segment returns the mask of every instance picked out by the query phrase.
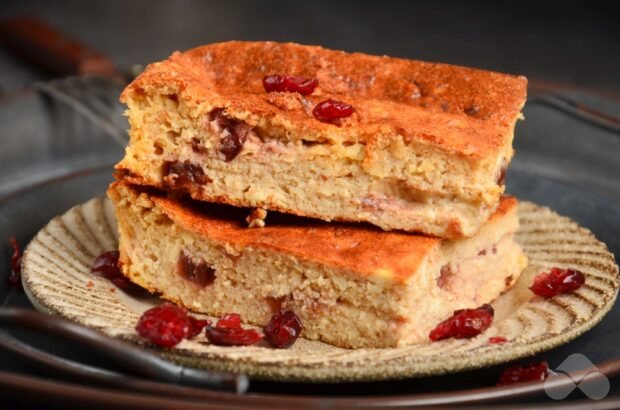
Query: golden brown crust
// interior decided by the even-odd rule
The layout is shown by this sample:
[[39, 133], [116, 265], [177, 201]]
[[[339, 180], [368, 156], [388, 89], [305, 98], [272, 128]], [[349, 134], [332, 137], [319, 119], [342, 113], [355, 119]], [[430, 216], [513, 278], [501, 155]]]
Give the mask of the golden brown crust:
[[162, 197], [152, 197], [153, 201], [177, 224], [185, 229], [228, 243], [232, 243], [242, 246], [249, 246], [266, 248], [327, 264], [339, 266], [359, 274], [374, 275], [379, 268], [390, 270], [396, 280], [403, 280], [412, 275], [429, 252], [440, 243], [439, 239], [393, 232], [384, 232], [379, 229], [362, 224], [348, 225], [311, 221], [311, 227], [294, 224], [279, 224], [269, 220], [264, 228], [259, 230], [246, 228], [241, 220], [210, 218], [205, 214], [183, 206], [177, 201]]
[[[441, 239], [399, 232], [385, 232], [375, 227], [365, 224], [346, 224], [328, 223], [282, 215], [276, 216], [270, 212], [265, 228], [259, 229], [249, 229], [244, 221], [247, 210], [228, 207], [220, 209], [215, 205], [194, 202], [190, 203], [166, 197], [156, 191], [144, 191], [155, 204], [160, 207], [174, 223], [187, 230], [223, 242], [246, 247], [250, 246], [266, 248], [325, 264], [342, 268], [357, 274], [388, 276], [393, 280], [403, 282], [414, 274], [432, 250], [441, 244]], [[501, 200], [497, 213], [491, 218], [497, 218], [516, 210], [516, 200], [510, 196]], [[112, 187], [109, 192], [116, 191]]]
[[503, 217], [512, 212], [517, 212], [518, 201], [517, 201], [516, 197], [509, 195], [505, 195], [501, 197], [501, 198], [497, 208], [494, 213], [490, 216], [489, 221], [495, 220], [499, 218]]
[[[370, 149], [373, 144], [382, 145], [380, 139], [398, 137], [408, 141], [416, 139], [455, 153], [475, 158], [482, 158], [495, 153], [511, 142], [514, 123], [525, 101], [527, 81], [524, 77], [449, 65], [329, 50], [315, 46], [306, 46], [290, 43], [256, 42], [239, 42], [235, 41], [204, 46], [181, 53], [176, 52], [164, 62], [153, 64], [126, 88], [121, 97], [122, 101], [152, 92], [176, 94], [188, 104], [202, 107], [206, 110], [222, 107], [230, 117], [242, 119], [252, 126], [277, 131], [284, 135], [298, 135], [309, 140], [356, 140], [367, 143]], [[296, 75], [319, 79], [319, 86], [312, 95], [303, 97], [295, 93], [265, 93], [261, 79], [269, 74]], [[311, 114], [312, 107], [328, 97], [351, 103], [357, 111], [340, 126], [319, 122]]]

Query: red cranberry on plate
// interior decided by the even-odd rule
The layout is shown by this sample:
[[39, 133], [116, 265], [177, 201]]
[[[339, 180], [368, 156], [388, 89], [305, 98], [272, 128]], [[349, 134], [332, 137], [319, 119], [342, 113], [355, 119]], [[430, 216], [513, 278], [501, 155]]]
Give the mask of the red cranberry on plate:
[[107, 279], [119, 288], [128, 291], [134, 291], [139, 289], [139, 287], [133, 283], [126, 277], [123, 274], [119, 265], [119, 251], [107, 251], [98, 256], [91, 267], [91, 272], [99, 275]]
[[522, 382], [543, 381], [547, 379], [550, 373], [547, 362], [544, 361], [539, 363], [533, 363], [525, 366], [519, 365], [515, 365], [508, 368], [503, 372], [497, 385], [509, 385]]
[[185, 309], [170, 303], [164, 303], [162, 305], [149, 309], [143, 313], [136, 325], [136, 330], [140, 336], [159, 346], [166, 347], [173, 347], [193, 332], [193, 324]]
[[215, 326], [206, 326], [206, 334], [207, 338], [212, 344], [220, 346], [244, 346], [256, 344], [263, 339], [263, 335], [252, 329], [242, 329], [241, 324], [240, 315], [235, 313], [231, 313], [225, 315], [219, 319]]
[[494, 318], [494, 311], [491, 305], [485, 304], [480, 307], [473, 309], [464, 309], [455, 311], [453, 315], [440, 323], [430, 332], [429, 336], [432, 341], [436, 341], [448, 338], [470, 338], [476, 336], [484, 331], [491, 326]]
[[11, 260], [11, 271], [9, 277], [9, 283], [13, 286], [21, 289], [22, 285], [21, 278], [21, 273], [22, 255], [21, 250], [17, 241], [14, 236], [9, 236], [9, 243], [12, 249]]
[[288, 348], [296, 341], [302, 329], [301, 321], [297, 315], [292, 311], [288, 310], [289, 311], [281, 311], [274, 314], [268, 324], [263, 329], [266, 341], [274, 347], [279, 348]]
[[536, 276], [530, 290], [537, 295], [546, 298], [550, 298], [559, 294], [573, 292], [585, 284], [585, 276], [580, 271], [573, 269], [562, 269], [553, 267], [549, 272], [543, 272]]

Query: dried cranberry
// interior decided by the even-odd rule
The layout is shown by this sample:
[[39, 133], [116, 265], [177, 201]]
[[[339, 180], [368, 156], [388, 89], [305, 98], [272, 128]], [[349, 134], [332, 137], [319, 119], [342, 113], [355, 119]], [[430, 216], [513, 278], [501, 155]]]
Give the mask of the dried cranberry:
[[508, 368], [501, 374], [498, 385], [509, 385], [522, 382], [543, 381], [547, 379], [549, 375], [549, 370], [547, 362], [545, 361], [538, 363], [533, 363], [527, 366], [515, 365]]
[[216, 327], [221, 328], [240, 328], [241, 324], [240, 315], [236, 313], [228, 313], [230, 314], [226, 314], [219, 319], [216, 325]]
[[279, 312], [273, 315], [268, 324], [263, 328], [263, 332], [267, 341], [273, 346], [277, 348], [289, 348], [297, 339], [302, 330], [301, 322], [298, 316], [294, 312], [289, 310], [290, 311]]
[[263, 336], [256, 331], [251, 329], [235, 328], [221, 328], [208, 326], [206, 329], [206, 334], [208, 339], [212, 344], [220, 346], [246, 346], [255, 344], [262, 340]]
[[488, 340], [489, 343], [494, 344], [502, 344], [507, 342], [508, 341], [506, 337], [500, 336], [496, 336], [494, 337], [490, 337]]
[[140, 336], [159, 346], [166, 347], [173, 347], [189, 335], [192, 334], [195, 329], [191, 320], [185, 309], [170, 303], [164, 303], [162, 305], [149, 309], [143, 313], [136, 326], [136, 330]]
[[312, 112], [315, 118], [323, 122], [327, 122], [331, 123], [339, 119], [348, 117], [354, 113], [354, 107], [344, 102], [328, 99], [317, 104], [314, 108]]
[[18, 288], [22, 289], [21, 274], [22, 254], [18, 242], [14, 236], [9, 236], [9, 243], [12, 249], [11, 260], [11, 271], [9, 277], [9, 281], [11, 285]]
[[211, 110], [209, 117], [210, 121], [215, 121], [222, 131], [222, 137], [220, 142], [219, 151], [224, 157], [225, 162], [231, 162], [240, 152], [247, 138], [247, 136], [251, 128], [245, 123], [241, 121], [229, 118], [225, 116], [222, 108]]
[[256, 331], [251, 329], [243, 329], [241, 326], [240, 315], [235, 313], [230, 314], [226, 314], [217, 322], [215, 327], [207, 326], [206, 331], [206, 335], [209, 341], [214, 345], [227, 346], [239, 346], [252, 345], [262, 340], [263, 336]]
[[98, 273], [107, 278], [114, 277], [120, 274], [119, 262], [119, 258], [120, 254], [119, 251], [109, 251], [103, 253], [97, 257], [91, 268], [91, 273]]
[[303, 95], [310, 95], [318, 85], [318, 79], [310, 79], [302, 77], [294, 76], [269, 75], [263, 78], [263, 85], [266, 92], [297, 92]]
[[450, 284], [455, 273], [457, 273], [460, 269], [458, 265], [454, 266], [450, 263], [449, 263], [442, 266], [440, 270], [440, 274], [436, 281], [438, 287], [442, 289], [447, 288]]
[[536, 276], [532, 285], [529, 289], [538, 296], [549, 298], [561, 293], [568, 293], [579, 289], [585, 282], [585, 276], [580, 271], [573, 269], [567, 269], [553, 268], [548, 272], [544, 272]]
[[467, 115], [472, 116], [473, 116], [477, 115], [480, 110], [480, 107], [476, 105], [472, 105], [464, 109], [464, 111]]
[[226, 162], [232, 161], [240, 152], [246, 140], [246, 134], [235, 133], [231, 133], [226, 136], [221, 140], [219, 150], [223, 155]]
[[215, 270], [204, 261], [200, 259], [191, 258], [182, 252], [178, 260], [177, 267], [177, 271], [180, 276], [203, 287], [210, 285], [215, 281]]
[[489, 304], [485, 304], [475, 309], [465, 309], [454, 311], [453, 316], [441, 322], [430, 332], [429, 336], [432, 341], [436, 341], [451, 337], [458, 338], [471, 338], [485, 331], [492, 324], [494, 316], [494, 310]]
[[205, 184], [211, 182], [211, 179], [206, 176], [201, 166], [187, 161], [180, 162], [176, 161], [165, 161], [163, 169], [163, 178], [167, 185], [174, 189], [185, 187], [195, 183], [200, 184]]
[[507, 168], [507, 164], [505, 158], [502, 162], [496, 181], [496, 183], [500, 186], [505, 186]]
[[96, 259], [91, 268], [91, 272], [102, 276], [110, 281], [119, 288], [128, 291], [138, 291], [140, 288], [123, 275], [119, 265], [119, 251], [109, 251], [103, 253]]
[[192, 138], [190, 146], [191, 146], [192, 151], [198, 154], [205, 154], [209, 151], [202, 144], [199, 138]]
[[196, 336], [201, 333], [201, 332], [206, 326], [210, 325], [210, 321], [206, 320], [197, 319], [191, 316], [189, 316], [190, 321], [190, 325], [187, 336], [186, 336], [188, 339]]

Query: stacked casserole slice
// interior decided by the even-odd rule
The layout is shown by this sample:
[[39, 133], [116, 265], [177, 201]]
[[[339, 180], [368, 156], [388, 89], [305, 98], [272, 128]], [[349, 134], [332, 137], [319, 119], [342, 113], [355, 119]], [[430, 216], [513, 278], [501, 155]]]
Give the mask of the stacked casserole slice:
[[428, 341], [428, 332], [456, 309], [476, 307], [491, 301], [515, 283], [527, 260], [512, 236], [518, 227], [516, 199], [503, 196], [505, 173], [511, 159], [514, 127], [526, 98], [526, 78], [468, 68], [328, 50], [318, 47], [262, 42], [226, 42], [174, 54], [166, 61], [150, 65], [124, 92], [121, 100], [128, 105], [131, 139], [108, 194], [115, 205], [119, 225], [121, 260], [124, 274], [138, 284], [192, 310], [213, 315], [236, 312], [248, 323], [265, 324], [276, 310], [293, 310], [304, 324], [302, 336], [345, 347], [388, 347]]

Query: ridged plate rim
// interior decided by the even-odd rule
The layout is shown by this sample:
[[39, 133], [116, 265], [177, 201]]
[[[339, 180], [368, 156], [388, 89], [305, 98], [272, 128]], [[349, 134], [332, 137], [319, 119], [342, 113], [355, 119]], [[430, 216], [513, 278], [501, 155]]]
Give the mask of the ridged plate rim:
[[[163, 350], [150, 347], [137, 337], [133, 329], [138, 314], [128, 306], [128, 297], [119, 291], [113, 291], [110, 283], [89, 273], [90, 264], [100, 252], [115, 248], [116, 232], [112, 208], [108, 198], [94, 198], [52, 219], [31, 241], [24, 253], [22, 269], [22, 281], [28, 297], [38, 310], [62, 316], [81, 324], [140, 345], [172, 361], [194, 367], [245, 373], [257, 379], [314, 382], [371, 381], [437, 375], [485, 367], [532, 355], [568, 342], [596, 325], [612, 307], [617, 297], [619, 283], [618, 268], [613, 255], [590, 231], [547, 208], [521, 201], [519, 208], [521, 225], [517, 236], [530, 260], [530, 273], [554, 266], [580, 268], [586, 275], [586, 286], [575, 293], [546, 300], [535, 297], [524, 303], [509, 317], [496, 321], [486, 333], [473, 339], [447, 340], [431, 344], [388, 349], [341, 349], [320, 342], [301, 340], [288, 352], [260, 347], [218, 347], [192, 341], [185, 341], [173, 350]], [[528, 321], [533, 328], [532, 313], [547, 316], [547, 325], [556, 326], [563, 313], [572, 319], [569, 326], [528, 337], [513, 328]], [[66, 299], [84, 296], [106, 301], [106, 306], [117, 316], [112, 320], [96, 309], [85, 316], [82, 306]], [[488, 337], [512, 332], [520, 335], [503, 344], [488, 344]], [[519, 287], [523, 293], [525, 273], [515, 287], [499, 298], [499, 304], [513, 297]], [[583, 314], [584, 306], [590, 306], [589, 314]]]

